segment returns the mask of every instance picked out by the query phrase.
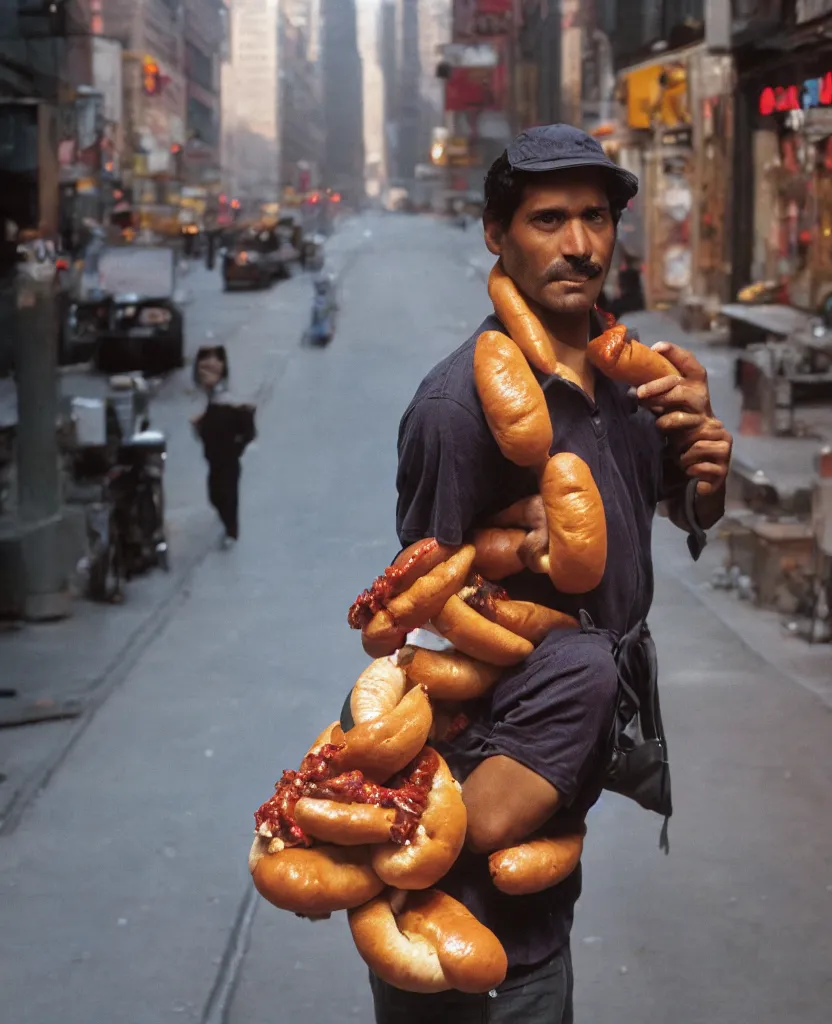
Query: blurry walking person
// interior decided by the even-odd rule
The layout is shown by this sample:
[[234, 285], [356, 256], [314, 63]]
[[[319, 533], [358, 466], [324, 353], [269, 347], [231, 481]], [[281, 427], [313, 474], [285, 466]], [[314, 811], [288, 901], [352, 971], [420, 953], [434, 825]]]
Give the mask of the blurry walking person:
[[194, 363], [194, 382], [209, 396], [205, 411], [192, 419], [195, 432], [202, 442], [205, 456], [209, 466], [208, 481], [208, 496], [210, 504], [216, 509], [224, 529], [222, 544], [224, 548], [230, 547], [239, 537], [239, 484], [241, 472], [241, 456], [256, 434], [254, 419], [255, 406], [234, 400], [229, 390], [229, 365], [225, 346], [203, 346], [198, 350]]

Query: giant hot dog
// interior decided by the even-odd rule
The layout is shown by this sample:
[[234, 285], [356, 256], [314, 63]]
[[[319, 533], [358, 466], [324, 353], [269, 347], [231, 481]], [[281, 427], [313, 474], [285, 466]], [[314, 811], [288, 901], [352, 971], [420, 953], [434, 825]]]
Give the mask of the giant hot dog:
[[530, 364], [545, 374], [557, 373], [558, 363], [552, 343], [539, 319], [532, 313], [513, 281], [504, 271], [498, 261], [491, 272], [488, 283], [488, 290], [497, 316]]
[[544, 838], [530, 841], [520, 845], [493, 853], [489, 858], [489, 869], [495, 886], [507, 895], [530, 895], [559, 884], [573, 872], [579, 863], [583, 848], [583, 836], [575, 834], [556, 838]]
[[545, 506], [549, 536], [549, 576], [559, 591], [569, 594], [584, 594], [596, 588], [600, 583], [605, 571], [607, 552], [607, 531], [603, 504], [589, 466], [575, 454], [564, 452], [553, 456], [546, 465], [541, 476], [541, 493]]
[[619, 325], [612, 328], [590, 342], [587, 349], [587, 357], [591, 364], [612, 380], [636, 387], [664, 377], [678, 375], [678, 370], [662, 355], [629, 336], [626, 326]]
[[441, 634], [451, 641], [458, 650], [478, 660], [497, 666], [507, 667], [519, 664], [535, 649], [529, 641], [490, 621], [463, 601], [459, 596], [455, 595], [448, 601], [440, 614], [433, 619], [433, 623]]
[[543, 392], [521, 351], [512, 339], [498, 332], [489, 331], [482, 334], [477, 340], [474, 357], [474, 380], [487, 423], [503, 455], [516, 465], [535, 468], [541, 466], [549, 456], [553, 437], [551, 420]]
[[461, 904], [448, 895], [435, 890], [428, 890], [403, 897], [397, 893], [381, 895], [349, 914], [350, 927], [356, 947], [363, 960], [378, 977], [395, 987], [406, 991], [428, 993], [455, 989], [470, 993], [488, 992], [504, 980], [507, 970], [506, 954], [498, 939]]

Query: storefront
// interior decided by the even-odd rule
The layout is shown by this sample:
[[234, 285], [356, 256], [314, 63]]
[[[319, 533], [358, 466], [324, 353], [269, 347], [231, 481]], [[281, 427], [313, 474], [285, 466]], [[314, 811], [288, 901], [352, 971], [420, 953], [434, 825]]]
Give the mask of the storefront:
[[661, 55], [663, 60], [625, 69], [618, 78], [618, 94], [622, 107], [622, 127], [616, 140], [607, 141], [614, 157], [641, 178], [640, 195], [622, 220], [619, 237], [629, 256], [642, 259], [646, 301], [649, 307], [669, 307], [694, 300], [718, 302], [727, 289], [725, 217], [730, 194], [732, 119], [732, 82], [730, 58], [710, 56], [700, 44], [687, 49]]
[[738, 196], [737, 234], [746, 240], [738, 255], [735, 286], [775, 281], [781, 287], [777, 298], [801, 309], [814, 310], [832, 291], [832, 43], [786, 54], [779, 61], [746, 69], [738, 83], [744, 111], [743, 137], [738, 140], [738, 166], [744, 170], [740, 181], [746, 197]]

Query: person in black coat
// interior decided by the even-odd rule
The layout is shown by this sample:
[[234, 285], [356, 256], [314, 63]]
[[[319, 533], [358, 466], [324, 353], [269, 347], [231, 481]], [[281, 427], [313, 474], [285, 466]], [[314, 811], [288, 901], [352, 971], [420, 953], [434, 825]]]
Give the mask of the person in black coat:
[[229, 392], [229, 365], [225, 346], [205, 346], [198, 350], [194, 363], [194, 382], [208, 395], [208, 403], [204, 412], [192, 419], [194, 430], [202, 442], [205, 456], [209, 466], [208, 481], [208, 495], [211, 505], [216, 509], [224, 528], [222, 547], [228, 548], [239, 538], [239, 483], [241, 472], [241, 456], [256, 434], [254, 423], [255, 406], [236, 401]]

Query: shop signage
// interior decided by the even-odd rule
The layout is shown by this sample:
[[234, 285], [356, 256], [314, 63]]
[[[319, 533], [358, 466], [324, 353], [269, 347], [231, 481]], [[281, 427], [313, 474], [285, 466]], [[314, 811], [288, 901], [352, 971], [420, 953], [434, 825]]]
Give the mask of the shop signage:
[[832, 72], [828, 72], [824, 77], [811, 78], [798, 85], [767, 87], [761, 92], [759, 100], [759, 110], [762, 115], [767, 116], [777, 113], [785, 113], [797, 110], [805, 110], [832, 105]]
[[455, 0], [453, 15], [453, 32], [455, 40], [472, 39], [507, 35], [512, 29], [514, 0]]
[[796, 0], [796, 22], [798, 25], [806, 23], [824, 16], [832, 12], [832, 0]]

